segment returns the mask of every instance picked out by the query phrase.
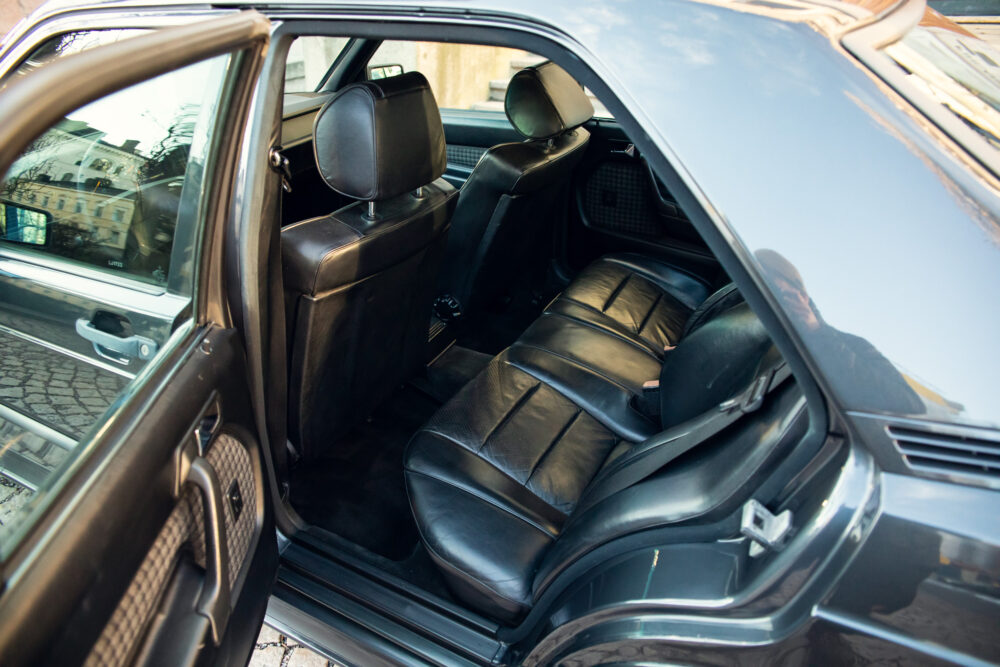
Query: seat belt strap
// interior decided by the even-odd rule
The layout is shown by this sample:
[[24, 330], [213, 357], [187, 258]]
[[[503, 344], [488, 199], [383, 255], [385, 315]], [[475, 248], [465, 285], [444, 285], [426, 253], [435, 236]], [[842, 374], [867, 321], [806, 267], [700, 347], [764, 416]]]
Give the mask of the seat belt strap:
[[602, 472], [595, 481], [592, 492], [588, 493], [575, 511], [592, 506], [612, 495], [641, 481], [657, 472], [666, 465], [722, 431], [762, 405], [766, 395], [782, 384], [792, 374], [783, 361], [758, 376], [739, 394], [721, 403], [716, 411], [709, 411], [698, 417], [678, 425], [661, 434], [642, 451], [623, 456], [619, 461], [613, 462], [608, 470]]

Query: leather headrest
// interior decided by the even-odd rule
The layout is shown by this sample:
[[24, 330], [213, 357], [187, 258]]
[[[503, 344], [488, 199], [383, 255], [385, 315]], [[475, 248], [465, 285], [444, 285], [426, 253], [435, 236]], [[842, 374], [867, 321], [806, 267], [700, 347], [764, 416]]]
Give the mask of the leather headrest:
[[340, 91], [324, 105], [317, 115], [314, 126], [314, 151], [319, 172], [331, 188], [350, 197], [368, 201], [388, 199], [432, 182], [444, 173], [446, 165], [445, 138], [438, 107], [425, 77], [416, 71], [394, 77], [353, 84]]
[[521, 70], [514, 75], [508, 86], [505, 99], [505, 111], [512, 125], [521, 135], [533, 139], [548, 139], [583, 124], [593, 116], [593, 106], [581, 86], [559, 66], [551, 62], [546, 62], [539, 65]]

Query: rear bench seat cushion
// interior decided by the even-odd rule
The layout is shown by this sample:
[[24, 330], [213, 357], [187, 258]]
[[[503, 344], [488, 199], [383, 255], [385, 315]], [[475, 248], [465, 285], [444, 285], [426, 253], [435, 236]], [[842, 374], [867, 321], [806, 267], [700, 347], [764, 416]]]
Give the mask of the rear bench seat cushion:
[[662, 429], [629, 403], [645, 381], [661, 377], [663, 346], [678, 341], [690, 319], [707, 322], [733, 304], [729, 302], [702, 319], [702, 304], [722, 303], [717, 294], [707, 299], [708, 287], [684, 273], [640, 256], [619, 255], [603, 258], [583, 272], [517, 342], [500, 355], [450, 401], [413, 437], [406, 453], [405, 474], [411, 506], [423, 541], [454, 593], [466, 603], [503, 622], [514, 622], [530, 608], [535, 573], [563, 530], [580, 499], [603, 466]]
[[525, 573], [534, 571], [537, 559], [552, 542], [588, 484], [621, 438], [555, 389], [510, 362], [505, 353], [500, 355], [438, 412], [410, 442], [405, 462], [406, 478], [411, 505], [424, 543], [455, 591], [506, 621], [517, 617], [528, 607], [532, 583]]
[[665, 346], [675, 344], [680, 339], [686, 323], [694, 310], [708, 298], [711, 289], [705, 282], [679, 269], [652, 258], [635, 254], [616, 254], [603, 257], [586, 267], [547, 310], [551, 313], [572, 318], [643, 345], [660, 359]]

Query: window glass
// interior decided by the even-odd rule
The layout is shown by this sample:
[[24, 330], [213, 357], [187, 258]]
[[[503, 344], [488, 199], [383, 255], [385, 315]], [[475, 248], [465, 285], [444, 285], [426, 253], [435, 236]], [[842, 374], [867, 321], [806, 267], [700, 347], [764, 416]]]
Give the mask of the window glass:
[[327, 73], [337, 57], [350, 40], [346, 38], [319, 36], [304, 36], [296, 39], [290, 47], [286, 64], [285, 93], [313, 92], [323, 83]]
[[16, 161], [0, 183], [3, 211], [0, 215], [0, 246], [38, 252], [157, 285], [167, 284], [178, 216], [185, 194], [197, 196], [200, 185], [200, 166], [188, 160], [193, 144], [205, 141], [218, 88], [205, 90], [205, 81], [218, 81], [226, 64], [218, 60], [199, 63], [121, 91], [74, 111], [42, 135]]
[[908, 32], [902, 39], [886, 48], [886, 52], [907, 72], [909, 80], [981, 136], [996, 150], [1000, 150], [1000, 53], [988, 43], [943, 20], [940, 25], [920, 25]]
[[0, 91], [11, 82], [61, 57], [82, 52], [100, 45], [109, 44], [141, 34], [146, 31], [139, 29], [119, 29], [117, 30], [104, 30], [80, 31], [62, 34], [48, 40], [35, 50], [14, 70], [0, 84]]
[[[504, 111], [504, 99], [508, 82], [518, 70], [544, 62], [545, 58], [526, 51], [492, 46], [432, 42], [384, 41], [369, 60], [368, 75], [373, 79], [404, 72], [419, 71], [426, 77], [441, 108], [465, 110]], [[611, 118], [610, 114], [588, 90], [597, 117]]]
[[[109, 95], [68, 114], [31, 144], [0, 182], [0, 260], [6, 270], [0, 272], [0, 555], [6, 557], [92, 436], [133, 390], [137, 370], [166, 353], [170, 332], [191, 321], [192, 277], [188, 275], [186, 292], [134, 285], [133, 279], [163, 286], [172, 267], [189, 265], [171, 260], [176, 228], [185, 225], [192, 239], [199, 237], [203, 171], [231, 58], [228, 54], [194, 64]], [[118, 283], [105, 294], [90, 294], [77, 286], [84, 279], [88, 285]], [[104, 272], [73, 275], [70, 269], [61, 281], [59, 271], [83, 265]], [[127, 342], [136, 348], [121, 360], [114, 356]], [[80, 334], [81, 324], [109, 337]]]

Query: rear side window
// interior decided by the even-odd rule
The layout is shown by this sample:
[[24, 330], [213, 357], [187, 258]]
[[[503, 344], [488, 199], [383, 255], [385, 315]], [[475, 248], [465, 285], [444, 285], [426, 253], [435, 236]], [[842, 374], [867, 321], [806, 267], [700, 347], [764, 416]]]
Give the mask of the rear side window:
[[172, 271], [181, 271], [189, 248], [179, 248], [181, 257], [174, 256], [175, 241], [185, 235], [178, 228], [178, 217], [198, 199], [201, 189], [202, 157], [214, 115], [218, 88], [206, 88], [207, 83], [220, 81], [226, 65], [223, 61], [206, 61], [134, 86], [74, 111], [36, 140], [0, 181], [0, 247], [36, 253], [157, 285], [166, 285]]
[[977, 133], [990, 146], [994, 159], [1000, 158], [1000, 63], [1000, 53], [994, 47], [958, 26], [938, 17], [937, 21], [927, 21], [909, 31], [903, 38], [885, 48], [885, 52], [905, 72], [906, 80], [924, 93], [929, 102]]
[[[490, 111], [504, 112], [504, 99], [508, 82], [518, 70], [544, 62], [545, 58], [526, 51], [492, 46], [432, 42], [384, 41], [369, 60], [367, 75], [369, 79], [383, 78], [417, 70], [425, 75], [440, 107], [446, 109]], [[610, 113], [591, 95], [596, 117], [611, 118]]]

